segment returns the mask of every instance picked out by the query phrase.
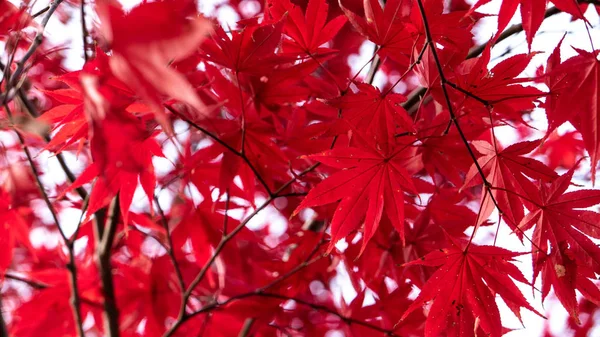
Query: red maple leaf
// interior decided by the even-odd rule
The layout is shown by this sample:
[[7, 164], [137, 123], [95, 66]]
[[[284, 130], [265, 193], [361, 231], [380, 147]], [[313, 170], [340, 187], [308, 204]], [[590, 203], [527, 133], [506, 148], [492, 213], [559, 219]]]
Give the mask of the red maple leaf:
[[[555, 172], [538, 160], [524, 156], [538, 147], [542, 140], [527, 141], [514, 144], [502, 150], [497, 143], [493, 145], [484, 141], [476, 141], [472, 142], [476, 150], [483, 155], [477, 161], [486, 176], [487, 182], [491, 184], [493, 190], [491, 194], [502, 211], [506, 221], [513, 226], [519, 223], [524, 218], [523, 201], [519, 196], [525, 193], [521, 187], [529, 177], [541, 181], [550, 182], [558, 176]], [[463, 188], [481, 184], [481, 178], [477, 167], [474, 163], [465, 177], [465, 184]], [[489, 193], [484, 193], [482, 204], [489, 206], [480, 212], [480, 221], [484, 221], [489, 217], [495, 206]]]
[[277, 1], [269, 0], [267, 4], [267, 8], [270, 14], [278, 21], [285, 16], [288, 15], [284, 28], [284, 33], [292, 39], [283, 41], [283, 50], [287, 52], [296, 53], [305, 53], [313, 56], [322, 53], [327, 53], [329, 49], [320, 47], [328, 42], [336, 35], [346, 22], [346, 18], [340, 15], [327, 22], [329, 5], [323, 0], [310, 0], [306, 9], [306, 13], [303, 15], [301, 8], [293, 4], [289, 0]]
[[342, 130], [335, 130], [340, 133], [347, 131], [349, 124], [362, 131], [376, 138], [378, 142], [385, 143], [392, 142], [396, 134], [408, 131], [414, 131], [413, 123], [408, 114], [408, 113], [399, 105], [407, 99], [402, 95], [389, 92], [382, 93], [376, 88], [368, 84], [362, 83], [357, 85], [357, 91], [353, 93], [349, 93], [336, 99], [327, 102], [337, 108], [341, 109], [342, 120], [333, 121]]
[[392, 0], [387, 2], [383, 9], [378, 0], [364, 0], [364, 18], [356, 14], [343, 6], [340, 0], [340, 6], [350, 22], [357, 31], [379, 46], [378, 52], [381, 56], [388, 57], [401, 64], [408, 66], [413, 47], [412, 35], [417, 32], [415, 26], [407, 20], [410, 15], [411, 7], [411, 2], [404, 0]]
[[206, 40], [203, 44], [202, 51], [204, 58], [209, 61], [232, 70], [236, 73], [248, 73], [261, 75], [279, 63], [288, 63], [294, 59], [282, 58], [274, 53], [280, 44], [284, 23], [283, 19], [275, 23], [258, 25], [258, 24], [249, 25], [238, 31], [232, 31], [230, 36], [220, 27], [215, 28], [211, 39]]
[[469, 93], [465, 94], [457, 90], [453, 92], [463, 99], [456, 99], [457, 105], [469, 110], [479, 111], [487, 117], [489, 112], [481, 111], [484, 107], [482, 100], [486, 103], [493, 112], [506, 119], [521, 121], [523, 112], [530, 111], [535, 108], [535, 100], [546, 94], [533, 86], [526, 86], [521, 83], [530, 81], [530, 79], [516, 77], [523, 72], [535, 54], [519, 54], [506, 59], [494, 66], [490, 71], [487, 67], [490, 62], [490, 49], [486, 48], [480, 57], [464, 61], [455, 69], [451, 78], [455, 83], [457, 87]]
[[[530, 49], [534, 37], [545, 17], [545, 11], [549, 0], [503, 0], [498, 15], [498, 25], [496, 37], [505, 29], [520, 5], [521, 18], [529, 47]], [[586, 20], [583, 16], [584, 11], [580, 8], [577, 2], [572, 0], [550, 0], [558, 8], [570, 14], [579, 19]], [[490, 2], [492, 0], [478, 0], [468, 13], [471, 13], [481, 6]]]
[[600, 148], [600, 123], [598, 118], [600, 102], [599, 85], [598, 80], [600, 76], [600, 62], [598, 58], [599, 51], [589, 52], [576, 48], [578, 55], [560, 63], [559, 44], [552, 55], [548, 62], [547, 73], [548, 79], [546, 80], [553, 94], [549, 99], [546, 111], [549, 122], [549, 133], [568, 120], [581, 133], [586, 149], [591, 157], [592, 181], [595, 181], [595, 170], [598, 160], [598, 152]]
[[471, 244], [463, 249], [459, 243], [450, 238], [452, 243], [450, 247], [432, 252], [418, 260], [406, 264], [405, 266], [419, 265], [430, 266], [440, 266], [423, 287], [419, 295], [402, 316], [403, 320], [412, 312], [422, 306], [428, 301], [433, 300], [427, 316], [425, 328], [425, 337], [436, 337], [443, 331], [450, 332], [455, 335], [472, 334], [479, 324], [487, 335], [494, 337], [500, 337], [502, 330], [499, 311], [495, 301], [494, 293], [500, 295], [509, 307], [519, 309], [523, 307], [541, 316], [526, 300], [512, 280], [528, 283], [517, 267], [513, 264], [514, 258], [523, 254], [492, 246], [478, 246]]
[[97, 4], [97, 11], [102, 23], [99, 29], [114, 52], [108, 62], [114, 75], [154, 106], [157, 120], [168, 130], [160, 93], [190, 105], [198, 113], [206, 113], [206, 109], [195, 90], [183, 75], [168, 66], [171, 62], [183, 59], [198, 49], [201, 42], [211, 30], [211, 22], [197, 14], [194, 1], [167, 1], [143, 2], [126, 13], [116, 1], [102, 1]]
[[[549, 272], [558, 265], [562, 266], [558, 272], [559, 278], [566, 275], [569, 279], [576, 280], [579, 276], [575, 275], [577, 267], [589, 268], [600, 264], [600, 247], [589, 238], [600, 239], [600, 230], [597, 225], [600, 221], [600, 213], [584, 209], [597, 204], [600, 200], [600, 192], [596, 190], [582, 190], [566, 192], [574, 172], [573, 168], [550, 184], [541, 184], [538, 189], [530, 183], [522, 185], [526, 190], [530, 203], [530, 211], [519, 224], [520, 234], [535, 226], [532, 237], [533, 246], [532, 251], [535, 277], [543, 270], [542, 277], [546, 285], [553, 284], [563, 292], [569, 289], [573, 292], [576, 286], [574, 282], [583, 284], [583, 280], [560, 285], [553, 281], [555, 274]], [[558, 297], [565, 306], [576, 319], [574, 297], [568, 300], [566, 294]], [[553, 252], [551, 259], [547, 252], [549, 248]], [[568, 268], [564, 266], [573, 266]]]
[[91, 142], [92, 156], [94, 161], [63, 194], [92, 181], [94, 178], [98, 177], [93, 187], [87, 212], [87, 221], [93, 213], [109, 204], [115, 195], [119, 192], [120, 209], [123, 216], [123, 222], [127, 224], [129, 210], [137, 184], [138, 180], [148, 197], [148, 201], [152, 206], [156, 181], [152, 160], [153, 156], [164, 156], [158, 143], [140, 122], [128, 112], [116, 110], [107, 115], [104, 120], [93, 124], [93, 136]]
[[318, 154], [309, 157], [329, 166], [343, 170], [333, 174], [311, 190], [294, 212], [295, 215], [302, 209], [331, 203], [341, 200], [336, 210], [331, 223], [332, 239], [329, 251], [336, 242], [360, 227], [364, 219], [363, 249], [374, 234], [384, 213], [399, 233], [404, 243], [404, 191], [416, 192], [405, 163], [406, 159], [411, 153], [411, 142], [400, 142], [386, 150], [381, 150], [365, 138], [360, 137], [356, 147], [338, 148]]
[[578, 132], [573, 131], [560, 135], [556, 131], [551, 133], [547, 140], [546, 139], [534, 153], [537, 154], [544, 154], [548, 159], [548, 167], [555, 169], [558, 167], [569, 169], [573, 168], [578, 162], [578, 158], [582, 157], [584, 148], [584, 144], [582, 140], [579, 136]]

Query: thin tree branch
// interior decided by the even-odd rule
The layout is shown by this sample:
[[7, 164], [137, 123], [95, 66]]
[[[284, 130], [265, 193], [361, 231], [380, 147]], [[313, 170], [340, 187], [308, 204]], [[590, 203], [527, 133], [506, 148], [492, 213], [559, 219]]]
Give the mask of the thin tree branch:
[[[420, 14], [422, 19], [426, 34], [426, 37], [433, 56], [440, 79], [443, 94], [450, 116], [451, 122], [456, 128], [463, 143], [467, 149], [470, 157], [472, 160], [483, 182], [486, 195], [488, 194], [495, 207], [498, 211], [500, 218], [504, 213], [492, 192], [492, 184], [487, 179], [461, 127], [453, 108], [447, 88], [447, 86], [451, 86], [444, 73], [443, 68], [438, 55], [436, 47], [431, 35], [425, 11], [422, 0], [417, 0]], [[465, 251], [469, 248], [477, 230], [478, 226], [476, 226], [465, 249]], [[524, 234], [521, 229], [517, 226], [517, 230]], [[481, 203], [485, 202], [485, 194], [484, 199]], [[530, 242], [534, 243], [528, 238]], [[536, 244], [535, 247], [539, 248]]]
[[165, 108], [175, 115], [177, 116], [190, 125], [194, 128], [202, 132], [212, 139], [216, 142], [224, 147], [236, 156], [240, 157], [248, 166], [252, 171], [269, 196], [273, 196], [273, 193], [267, 183], [258, 171], [258, 170], [251, 162], [247, 156], [243, 152], [239, 151], [231, 146], [215, 135], [211, 132], [194, 122], [169, 105], [165, 104]]
[[264, 286], [257, 289], [256, 291], [261, 292], [265, 291], [271, 288], [287, 279], [299, 271], [327, 256], [326, 253], [321, 254], [313, 259], [312, 260], [312, 256], [316, 253], [323, 243], [323, 240], [318, 244], [304, 261], [293, 268], [268, 284]]
[[161, 218], [161, 222], [164, 228], [166, 233], [167, 243], [166, 250], [170, 260], [174, 267], [177, 279], [182, 295], [182, 301], [183, 299], [183, 294], [185, 291], [185, 285], [184, 280], [175, 255], [173, 249], [173, 244], [171, 235], [167, 219], [163, 209], [160, 205], [158, 197], [154, 194], [154, 203], [158, 210], [159, 214]]
[[48, 11], [50, 9], [51, 5], [49, 5], [47, 6], [35, 13], [31, 15], [33, 17], [31, 18], [36, 18], [42, 15]]
[[[500, 214], [502, 214], [502, 210], [498, 206], [498, 204], [490, 189], [491, 184], [487, 180], [485, 175], [469, 143], [459, 123], [452, 104], [447, 88], [447, 82], [439, 56], [437, 52], [437, 48], [434, 43], [423, 4], [421, 0], [417, 0], [419, 10], [426, 34], [426, 38], [434, 60], [440, 78], [441, 86], [452, 124], [454, 125], [474, 164], [484, 184], [486, 190], [497, 209]], [[468, 244], [465, 250], [468, 248], [477, 230], [477, 225], [472, 234]]]
[[32, 280], [10, 273], [5, 273], [4, 276], [7, 280], [8, 279], [24, 283], [35, 289], [44, 289], [50, 287], [47, 284]]
[[366, 77], [365, 78], [365, 82], [371, 84], [373, 84], [374, 79], [377, 72], [382, 63], [381, 59], [377, 53], [377, 49], [375, 49], [374, 53], [374, 57]]
[[222, 235], [226, 235], [228, 230], [228, 213], [230, 205], [230, 194], [228, 188], [225, 193], [226, 193], [226, 197], [225, 208], [223, 224], [223, 231]]
[[9, 102], [14, 96], [14, 88], [18, 83], [22, 74], [23, 74], [27, 62], [35, 53], [43, 41], [45, 29], [51, 17], [63, 0], [55, 0], [50, 5], [46, 13], [40, 24], [40, 28], [28, 49], [20, 60], [16, 62], [17, 66], [14, 73], [12, 74], [10, 79], [6, 82], [6, 93], [0, 96], [1, 100], [5, 103]]
[[83, 319], [81, 311], [81, 299], [78, 293], [79, 288], [77, 282], [77, 270], [75, 257], [74, 250], [74, 243], [72, 242], [67, 243], [69, 254], [69, 261], [66, 267], [69, 273], [69, 281], [71, 290], [70, 302], [71, 306], [74, 310], [74, 314], [75, 324], [78, 336], [82, 337], [86, 336], [83, 327]]
[[279, 299], [287, 301], [293, 301], [301, 305], [309, 307], [315, 310], [322, 311], [336, 316], [349, 325], [353, 324], [363, 326], [372, 330], [377, 331], [383, 333], [387, 336], [400, 337], [400, 336], [393, 332], [393, 330], [386, 329], [376, 325], [360, 320], [345, 316], [341, 314], [336, 310], [330, 308], [326, 306], [313, 303], [294, 297], [272, 293], [255, 293], [254, 296], [273, 298]]
[[401, 337], [390, 329], [386, 329], [374, 324], [342, 315], [336, 310], [326, 306], [309, 302], [298, 298], [274, 293], [260, 292], [256, 291], [235, 296], [221, 302], [213, 302], [198, 310], [190, 314], [189, 313], [189, 318], [216, 310], [229, 304], [236, 301], [252, 297], [260, 297], [278, 299], [284, 301], [293, 301], [300, 305], [309, 307], [315, 310], [325, 312], [336, 316], [344, 322], [349, 325], [353, 324], [362, 326], [378, 332], [383, 333], [387, 336], [396, 337]]
[[164, 337], [172, 336], [175, 332], [189, 317], [189, 316], [186, 312], [187, 303], [195, 288], [203, 279], [210, 268], [227, 244], [246, 226], [248, 222], [269, 205], [281, 193], [286, 189], [300, 177], [304, 175], [318, 167], [318, 164], [314, 164], [288, 181], [279, 188], [265, 201], [228, 234], [224, 235], [209, 259], [185, 291], [179, 314], [175, 322], [164, 335]]
[[[242, 131], [241, 138], [241, 143], [239, 153], [245, 156], [246, 129], [246, 108], [245, 110], [246, 102], [244, 101], [244, 97], [239, 77], [239, 72], [237, 71], [235, 72], [236, 78], [236, 82], [238, 89], [240, 101], [241, 110], [241, 133]], [[267, 190], [270, 196], [271, 192], [267, 186]]]
[[[39, 112], [35, 106], [27, 96], [23, 88], [19, 88], [17, 92], [17, 96], [21, 102], [27, 112], [31, 117], [36, 118], [40, 116]], [[66, 162], [62, 153], [56, 153], [55, 155], [62, 169], [70, 182], [73, 183], [76, 179], [75, 175], [72, 172], [66, 163]], [[88, 198], [87, 193], [83, 187], [79, 187], [75, 189], [83, 201]], [[8, 68], [0, 61], [0, 71], [3, 71]], [[44, 138], [47, 143], [49, 143], [51, 139], [49, 135], [44, 135]]]
[[[276, 279], [266, 285], [256, 289], [253, 293], [262, 293], [278, 284], [286, 279], [290, 277], [294, 274], [314, 263], [327, 255], [323, 254], [313, 259], [312, 258], [316, 253], [324, 242], [324, 237], [325, 231], [324, 229], [323, 234], [318, 244], [315, 247], [308, 255], [304, 260], [304, 261], [286, 273], [280, 276]], [[174, 333], [178, 327], [182, 325], [188, 319], [194, 316], [194, 312], [193, 314], [185, 314], [182, 319], [178, 319], [175, 324], [171, 328], [165, 335], [165, 337], [170, 335]], [[207, 305], [210, 307], [214, 305], [214, 303]]]
[[[26, 145], [25, 140], [19, 131], [15, 128], [15, 132], [25, 154], [32, 171], [37, 186], [41, 196], [50, 212], [54, 222], [63, 241], [68, 251], [69, 261], [66, 265], [67, 271], [68, 269], [71, 288], [71, 305], [77, 332], [79, 337], [84, 337], [83, 323], [80, 302], [79, 288], [76, 281], [77, 279], [77, 270], [75, 261], [73, 240], [69, 239], [60, 224], [56, 210], [53, 204], [50, 200], [43, 184], [40, 178], [40, 173], [37, 168], [28, 146]], [[4, 103], [4, 107], [10, 120], [12, 121], [12, 114], [8, 104]]]
[[251, 336], [249, 334], [253, 324], [255, 320], [254, 318], [247, 318], [245, 321], [243, 326], [238, 335], [238, 337], [247, 337]]
[[85, 0], [81, 0], [80, 10], [80, 14], [81, 18], [80, 19], [82, 31], [83, 53], [83, 55], [85, 63], [89, 62], [88, 61], [88, 53], [87, 55], [88, 49], [87, 45], [88, 46], [87, 42], [89, 34], [87, 28], [85, 18]]
[[4, 313], [3, 306], [2, 296], [0, 293], [0, 337], [9, 337], [9, 334], [7, 326], [3, 313]]
[[[40, 116], [37, 109], [25, 93], [22, 88], [19, 88], [17, 94], [20, 101], [22, 102], [25, 109], [31, 117], [36, 118]], [[76, 177], [70, 169], [67, 164], [63, 154], [61, 153], [56, 153], [55, 156], [60, 165], [68, 180], [72, 183], [76, 180]], [[86, 190], [82, 187], [78, 187], [75, 189], [82, 200], [86, 200], [88, 198], [88, 194]], [[50, 135], [44, 135], [44, 139], [48, 144], [51, 140]]]
[[[407, 100], [402, 105], [407, 111], [412, 112], [422, 98], [427, 93], [427, 88], [423, 87], [416, 88], [408, 95]], [[492, 46], [494, 46], [500, 42], [505, 40], [510, 37], [523, 31], [524, 29], [522, 23], [520, 23], [511, 26], [501, 33]], [[471, 48], [467, 56], [467, 59], [475, 58], [481, 54], [485, 48], [492, 40], [482, 44]], [[555, 15], [562, 12], [556, 7], [552, 7], [545, 11], [544, 19]], [[579, 1], [582, 2], [589, 2], [587, 1]], [[596, 1], [592, 1], [591, 3]]]

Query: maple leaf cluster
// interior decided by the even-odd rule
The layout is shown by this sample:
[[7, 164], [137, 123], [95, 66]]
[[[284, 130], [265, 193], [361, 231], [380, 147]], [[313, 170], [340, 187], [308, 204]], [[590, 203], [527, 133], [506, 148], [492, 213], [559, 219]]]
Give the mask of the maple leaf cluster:
[[[600, 151], [600, 59], [592, 38], [595, 28], [584, 13], [600, 9], [599, 2], [567, 0], [503, 0], [496, 15], [478, 12], [489, 0], [469, 4], [463, 0], [281, 0], [220, 2], [211, 14], [198, 12], [206, 4], [192, 0], [147, 0], [127, 9], [115, 0], [55, 0], [35, 12], [30, 5], [0, 0], [1, 79], [0, 84], [0, 231], [0, 336], [166, 336], [315, 336], [502, 336], [512, 330], [502, 321], [499, 299], [519, 321], [523, 310], [544, 318], [539, 305], [552, 293], [570, 316], [568, 325], [579, 337], [591, 332], [600, 301], [597, 278], [600, 273], [600, 190], [593, 188]], [[589, 49], [573, 48], [574, 57], [560, 57], [567, 43], [559, 37], [553, 50], [532, 50], [540, 25], [553, 15], [569, 16], [589, 39]], [[72, 45], [56, 45], [46, 37], [68, 27], [48, 24], [56, 20], [77, 25], [84, 50], [73, 51]], [[498, 43], [524, 31], [529, 52], [494, 59]], [[474, 35], [489, 16], [498, 16], [498, 26], [489, 42], [477, 46]], [[225, 8], [239, 19], [234, 25], [220, 25], [218, 12]], [[67, 66], [69, 54], [80, 53], [85, 64], [75, 69]], [[352, 63], [365, 45], [374, 46], [372, 57]], [[522, 24], [507, 27], [519, 6]], [[541, 66], [533, 60], [542, 51], [550, 57]], [[546, 117], [541, 129], [534, 126], [536, 113]], [[526, 296], [526, 288], [536, 293], [534, 301]], [[523, 246], [502, 245], [512, 239]]]

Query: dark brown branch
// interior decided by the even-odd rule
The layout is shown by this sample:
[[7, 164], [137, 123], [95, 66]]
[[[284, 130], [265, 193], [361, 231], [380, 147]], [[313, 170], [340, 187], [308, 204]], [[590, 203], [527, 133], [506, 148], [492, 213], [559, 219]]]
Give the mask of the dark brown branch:
[[[278, 284], [303, 269], [323, 258], [327, 254], [323, 254], [313, 259], [313, 257], [317, 252], [321, 246], [324, 242], [324, 236], [322, 237], [320, 241], [304, 260], [304, 261], [286, 273], [280, 276], [276, 279], [266, 285], [256, 289], [253, 293], [262, 293]], [[171, 328], [164, 336], [168, 336], [173, 333], [180, 326], [186, 321], [197, 313], [193, 313], [184, 315], [182, 319], [178, 319], [175, 324]], [[211, 303], [206, 307], [211, 307], [216, 303]], [[325, 231], [323, 231], [323, 236], [325, 233]]]
[[[373, 84], [374, 78], [382, 63], [382, 61], [378, 54], [379, 48], [378, 46], [375, 46], [375, 48], [371, 62], [371, 64], [365, 80], [366, 83]], [[384, 7], [387, 1], [386, 0], [382, 0]]]
[[427, 41], [435, 62], [436, 67], [440, 78], [441, 85], [445, 100], [450, 116], [451, 121], [455, 126], [461, 139], [467, 148], [469, 155], [473, 161], [483, 181], [488, 185], [485, 175], [482, 170], [473, 151], [470, 146], [469, 142], [461, 128], [456, 115], [446, 87], [448, 82], [445, 76], [441, 62], [434, 42], [431, 34], [422, 0], [417, 0], [426, 35]]
[[74, 308], [74, 316], [76, 324], [75, 324], [78, 336], [84, 337], [85, 335], [83, 328], [83, 319], [81, 311], [81, 299], [78, 293], [77, 274], [77, 270], [73, 242], [69, 242], [68, 244], [69, 257], [69, 261], [66, 267], [69, 273], [69, 281], [71, 290], [70, 301], [71, 307]]
[[119, 209], [119, 196], [117, 195], [113, 200], [109, 208], [108, 220], [103, 209], [95, 213], [96, 246], [98, 265], [104, 298], [103, 312], [104, 328], [107, 337], [117, 337], [120, 335], [119, 326], [119, 312], [116, 301], [114, 286], [112, 275], [111, 258], [112, 246], [115, 235], [120, 214]]
[[489, 101], [485, 100], [478, 96], [462, 88], [454, 83], [450, 81], [447, 81], [447, 85], [462, 93], [467, 96], [476, 100], [482, 104], [486, 107], [490, 107], [491, 103]]
[[282, 282], [308, 266], [316, 262], [327, 255], [326, 253], [321, 254], [313, 259], [312, 260], [312, 256], [316, 253], [323, 243], [324, 242], [320, 242], [303, 262], [298, 265], [271, 282], [265, 286], [261, 287], [256, 290], [258, 292], [262, 292], [267, 290]]
[[315, 310], [322, 311], [336, 316], [349, 325], [353, 324], [363, 326], [372, 330], [377, 331], [383, 333], [388, 336], [399, 337], [398, 335], [391, 330], [385, 329], [373, 324], [360, 320], [345, 316], [341, 314], [336, 310], [330, 308], [326, 306], [312, 303], [301, 299], [278, 294], [270, 293], [257, 293], [253, 295], [256, 296], [274, 298], [289, 301], [293, 301], [301, 305], [309, 307]]
[[[246, 130], [246, 108], [245, 110], [246, 102], [244, 101], [244, 97], [239, 77], [239, 72], [237, 71], [235, 72], [236, 78], [236, 83], [238, 88], [241, 110], [241, 143], [239, 153], [245, 157], [245, 152]], [[270, 189], [266, 186], [267, 191], [269, 195], [271, 194]]]
[[226, 193], [226, 197], [225, 208], [223, 224], [223, 231], [222, 235], [226, 235], [228, 230], [228, 213], [230, 205], [230, 194], [228, 188], [225, 193]]

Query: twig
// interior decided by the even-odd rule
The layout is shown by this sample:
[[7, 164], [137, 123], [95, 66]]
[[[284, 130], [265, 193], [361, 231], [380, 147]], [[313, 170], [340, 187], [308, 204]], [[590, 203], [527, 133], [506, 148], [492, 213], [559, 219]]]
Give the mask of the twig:
[[83, 337], [85, 336], [83, 325], [83, 319], [81, 311], [81, 299], [78, 293], [77, 276], [77, 270], [75, 257], [74, 250], [74, 242], [71, 241], [67, 244], [69, 253], [69, 261], [66, 267], [69, 273], [69, 281], [71, 290], [70, 301], [71, 307], [74, 308], [74, 315], [76, 328], [78, 336]]
[[226, 193], [225, 210], [224, 214], [223, 227], [223, 231], [222, 235], [226, 235], [228, 230], [228, 213], [230, 205], [230, 196], [229, 189], [227, 189], [225, 193]]
[[[242, 88], [239, 77], [239, 72], [237, 71], [235, 72], [236, 78], [236, 83], [238, 87], [239, 96], [241, 109], [241, 143], [239, 152], [241, 155], [245, 155], [246, 130], [246, 126], [247, 122], [246, 117], [246, 110], [245, 108], [246, 104], [243, 93]], [[267, 190], [270, 196], [270, 191], [267, 186]]]
[[[426, 34], [427, 41], [429, 42], [430, 47], [436, 66], [440, 79], [443, 94], [450, 116], [451, 121], [456, 128], [463, 143], [467, 149], [470, 156], [483, 182], [485, 193], [489, 196], [500, 216], [504, 214], [492, 192], [493, 186], [487, 179], [459, 123], [454, 111], [446, 86], [451, 86], [445, 75], [434, 43], [429, 28], [422, 0], [417, 0], [421, 17], [422, 18]], [[469, 249], [478, 227], [477, 223], [465, 249], [465, 251]], [[517, 229], [522, 232], [517, 225]], [[485, 194], [483, 200], [485, 201]]]
[[255, 296], [265, 297], [270, 298], [274, 298], [289, 301], [293, 301], [300, 305], [307, 306], [313, 309], [320, 311], [326, 312], [334, 315], [338, 317], [347, 324], [350, 325], [354, 324], [366, 327], [366, 328], [383, 333], [388, 336], [399, 337], [393, 330], [389, 330], [373, 324], [367, 322], [342, 315], [338, 311], [323, 305], [316, 304], [294, 297], [271, 293], [256, 293]]
[[[325, 256], [327, 254], [323, 254], [311, 260], [323, 243], [325, 239], [322, 237], [320, 241], [304, 260], [304, 261], [286, 273], [280, 276], [266, 285], [256, 289], [253, 293], [262, 293], [283, 281], [288, 278], [302, 269], [307, 267]], [[178, 319], [174, 325], [169, 329], [165, 335], [165, 337], [173, 334], [179, 326], [180, 326], [188, 319], [194, 316], [195, 312], [191, 314], [184, 314], [181, 319]], [[212, 307], [216, 303], [211, 303], [206, 307]], [[323, 235], [326, 233], [323, 231]], [[204, 310], [205, 308], [199, 309]]]
[[295, 274], [302, 269], [318, 261], [328, 255], [325, 253], [321, 254], [313, 259], [312, 260], [312, 256], [316, 253], [323, 243], [322, 240], [314, 249], [304, 261], [293, 268], [268, 284], [267, 285], [257, 289], [258, 292], [263, 292], [282, 282], [290, 277]]

